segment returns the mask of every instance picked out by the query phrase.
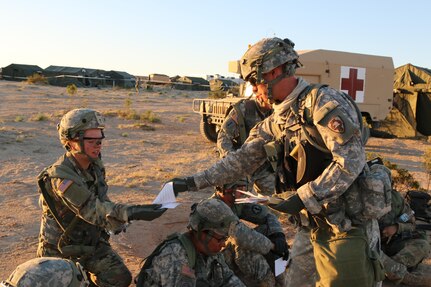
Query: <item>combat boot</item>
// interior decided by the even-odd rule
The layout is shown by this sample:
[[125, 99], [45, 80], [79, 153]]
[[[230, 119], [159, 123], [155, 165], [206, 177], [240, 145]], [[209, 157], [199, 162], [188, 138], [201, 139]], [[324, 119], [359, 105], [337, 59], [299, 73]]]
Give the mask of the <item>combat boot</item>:
[[407, 272], [402, 280], [402, 283], [409, 286], [416, 286], [431, 287], [431, 274], [412, 273], [408, 272]]

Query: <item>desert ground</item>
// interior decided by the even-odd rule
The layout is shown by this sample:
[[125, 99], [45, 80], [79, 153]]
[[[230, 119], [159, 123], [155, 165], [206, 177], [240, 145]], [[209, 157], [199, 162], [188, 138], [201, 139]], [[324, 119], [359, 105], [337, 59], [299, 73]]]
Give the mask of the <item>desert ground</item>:
[[[115, 202], [144, 204], [151, 203], [161, 188], [162, 183], [174, 177], [190, 175], [209, 166], [217, 160], [215, 144], [206, 141], [199, 133], [200, 116], [192, 111], [192, 98], [206, 98], [208, 93], [172, 90], [168, 88], [158, 87], [136, 93], [134, 89], [92, 89], [78, 88], [76, 95], [68, 95], [66, 88], [4, 81], [0, 81], [0, 269], [0, 280], [6, 278], [17, 265], [36, 256], [40, 216], [36, 176], [47, 166], [54, 162], [64, 151], [59, 142], [56, 127], [62, 115], [70, 109], [84, 107], [95, 109], [107, 114], [106, 140], [103, 147], [103, 157], [106, 167], [110, 198]], [[177, 199], [182, 204], [175, 209], [168, 210], [163, 216], [151, 222], [141, 221], [132, 222], [125, 232], [111, 238], [112, 246], [119, 252], [134, 275], [138, 273], [140, 263], [162, 239], [172, 232], [185, 230], [190, 207], [192, 203], [211, 195], [212, 189], [181, 194]], [[423, 153], [431, 144], [425, 140], [371, 138], [367, 145], [367, 151], [376, 153], [410, 171], [423, 187], [427, 188], [427, 175], [423, 166]], [[138, 114], [146, 115], [143, 120], [129, 120], [118, 115], [131, 115], [133, 110]], [[293, 234], [292, 227], [286, 226], [286, 233], [291, 241]]]

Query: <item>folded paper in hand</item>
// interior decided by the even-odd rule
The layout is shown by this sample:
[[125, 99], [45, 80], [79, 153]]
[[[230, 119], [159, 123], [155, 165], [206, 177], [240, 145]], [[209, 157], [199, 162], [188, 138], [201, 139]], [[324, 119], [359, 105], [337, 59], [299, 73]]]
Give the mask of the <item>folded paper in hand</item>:
[[288, 260], [284, 260], [282, 257], [275, 260], [275, 270], [274, 274], [276, 277], [285, 271], [288, 264], [290, 260], [290, 256]]
[[240, 190], [236, 190], [239, 192], [247, 196], [248, 197], [241, 198], [237, 198], [235, 201], [235, 203], [260, 203], [269, 201], [267, 196], [263, 196], [259, 194], [256, 195], [250, 192]]
[[163, 206], [160, 208], [175, 208], [181, 203], [176, 202], [176, 200], [173, 188], [173, 183], [171, 182], [167, 182], [163, 187], [155, 199], [152, 203], [155, 204], [160, 204]]

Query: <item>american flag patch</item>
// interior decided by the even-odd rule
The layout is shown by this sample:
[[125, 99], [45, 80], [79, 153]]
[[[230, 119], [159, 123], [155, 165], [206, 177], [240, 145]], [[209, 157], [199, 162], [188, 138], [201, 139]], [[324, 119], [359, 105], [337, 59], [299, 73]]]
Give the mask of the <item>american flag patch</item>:
[[58, 190], [63, 193], [73, 184], [73, 181], [68, 179], [64, 179], [64, 181], [63, 179], [58, 187]]
[[185, 275], [186, 276], [191, 278], [195, 278], [195, 271], [192, 269], [187, 265], [183, 265], [181, 269], [181, 274]]

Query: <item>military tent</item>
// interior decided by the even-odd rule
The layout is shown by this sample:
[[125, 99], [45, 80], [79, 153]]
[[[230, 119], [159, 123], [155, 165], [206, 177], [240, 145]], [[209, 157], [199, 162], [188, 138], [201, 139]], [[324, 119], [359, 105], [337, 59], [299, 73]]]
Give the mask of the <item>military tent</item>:
[[208, 91], [209, 89], [209, 82], [203, 78], [197, 77], [186, 76], [182, 76], [182, 77], [177, 78], [175, 83], [173, 84], [173, 88], [176, 89], [185, 90], [204, 91]]
[[430, 136], [431, 134], [431, 104], [431, 70], [426, 68], [415, 66], [411, 64], [406, 64], [395, 69], [394, 82], [394, 109], [388, 117], [382, 124], [382, 128], [385, 128], [391, 133], [397, 136], [402, 137], [421, 136], [419, 135]]
[[70, 84], [74, 84], [79, 87], [92, 87], [104, 85], [105, 71], [96, 69], [77, 67], [57, 66], [51, 65], [44, 70], [44, 73], [48, 79], [48, 81], [51, 85], [62, 86], [66, 86]]
[[30, 76], [36, 73], [43, 73], [44, 71], [43, 69], [36, 65], [16, 64], [11, 64], [7, 66], [2, 68], [2, 78], [6, 80], [17, 81], [19, 81], [26, 80], [28, 76]]
[[112, 85], [113, 87], [118, 86], [124, 88], [131, 88], [135, 87], [136, 77], [126, 72], [120, 71], [116, 71], [110, 70], [112, 71], [106, 72], [106, 82], [108, 85]]

